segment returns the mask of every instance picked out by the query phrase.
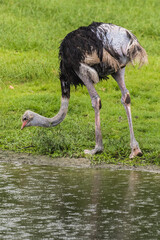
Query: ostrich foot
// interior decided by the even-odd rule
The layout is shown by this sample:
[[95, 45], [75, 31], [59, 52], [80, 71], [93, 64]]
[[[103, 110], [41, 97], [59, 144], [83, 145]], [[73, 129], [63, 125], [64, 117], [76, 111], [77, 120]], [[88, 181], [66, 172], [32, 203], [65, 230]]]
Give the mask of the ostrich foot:
[[84, 150], [84, 153], [87, 154], [92, 155], [103, 152], [103, 149], [105, 149], [101, 146], [97, 147], [93, 148], [95, 149], [89, 150]]
[[139, 157], [143, 155], [142, 152], [139, 147], [134, 147], [136, 148], [133, 148], [131, 153], [129, 157], [131, 159], [132, 159], [136, 156], [140, 156]]

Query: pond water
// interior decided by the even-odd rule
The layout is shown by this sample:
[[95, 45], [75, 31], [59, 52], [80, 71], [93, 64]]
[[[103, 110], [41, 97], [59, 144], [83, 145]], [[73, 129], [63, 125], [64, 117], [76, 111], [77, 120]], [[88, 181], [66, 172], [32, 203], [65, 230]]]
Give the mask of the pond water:
[[144, 239], [155, 240], [160, 239], [160, 174], [134, 171], [99, 169], [62, 168], [49, 165], [48, 166], [30, 165], [19, 163], [9, 163], [1, 162], [0, 167], [0, 239], [14, 240], [41, 239], [85, 240], [94, 239], [101, 240], [105, 239], [114, 240], [129, 240]]

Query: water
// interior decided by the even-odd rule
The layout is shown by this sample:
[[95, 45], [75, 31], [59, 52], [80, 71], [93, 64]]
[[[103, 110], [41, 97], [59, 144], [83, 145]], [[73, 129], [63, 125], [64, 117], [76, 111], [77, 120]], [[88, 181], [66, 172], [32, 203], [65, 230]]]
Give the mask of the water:
[[100, 240], [107, 239], [112, 240], [116, 239], [125, 240], [136, 240], [144, 239], [155, 240], [160, 239], [160, 174], [131, 171], [123, 171], [103, 169], [86, 169], [60, 168], [52, 166], [47, 166], [29, 165], [17, 163], [8, 163], [2, 162], [0, 165], [0, 239], [14, 240], [39, 239], [88, 240], [96, 239]]

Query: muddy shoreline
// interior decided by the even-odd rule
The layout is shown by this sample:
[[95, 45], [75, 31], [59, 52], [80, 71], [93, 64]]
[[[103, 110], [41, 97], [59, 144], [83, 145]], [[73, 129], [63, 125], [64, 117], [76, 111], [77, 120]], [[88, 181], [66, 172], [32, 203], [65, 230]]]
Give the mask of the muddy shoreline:
[[127, 166], [120, 164], [116, 165], [112, 164], [106, 164], [104, 163], [96, 165], [91, 164], [91, 160], [84, 158], [77, 158], [79, 159], [73, 158], [52, 158], [48, 156], [34, 155], [23, 153], [17, 153], [9, 151], [4, 151], [0, 150], [0, 162], [11, 163], [19, 164], [38, 165], [47, 165], [59, 167], [81, 168], [97, 168], [101, 169], [101, 168], [105, 169], [118, 170], [122, 170], [143, 171], [148, 172], [159, 173], [160, 175], [160, 167], [152, 165], [144, 166]]

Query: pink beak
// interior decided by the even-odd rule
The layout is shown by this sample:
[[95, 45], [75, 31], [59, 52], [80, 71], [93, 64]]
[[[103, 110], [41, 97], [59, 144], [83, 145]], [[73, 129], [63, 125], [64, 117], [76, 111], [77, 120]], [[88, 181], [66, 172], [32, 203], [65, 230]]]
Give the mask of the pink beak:
[[23, 129], [26, 125], [28, 121], [26, 120], [22, 122], [21, 130], [23, 130]]

